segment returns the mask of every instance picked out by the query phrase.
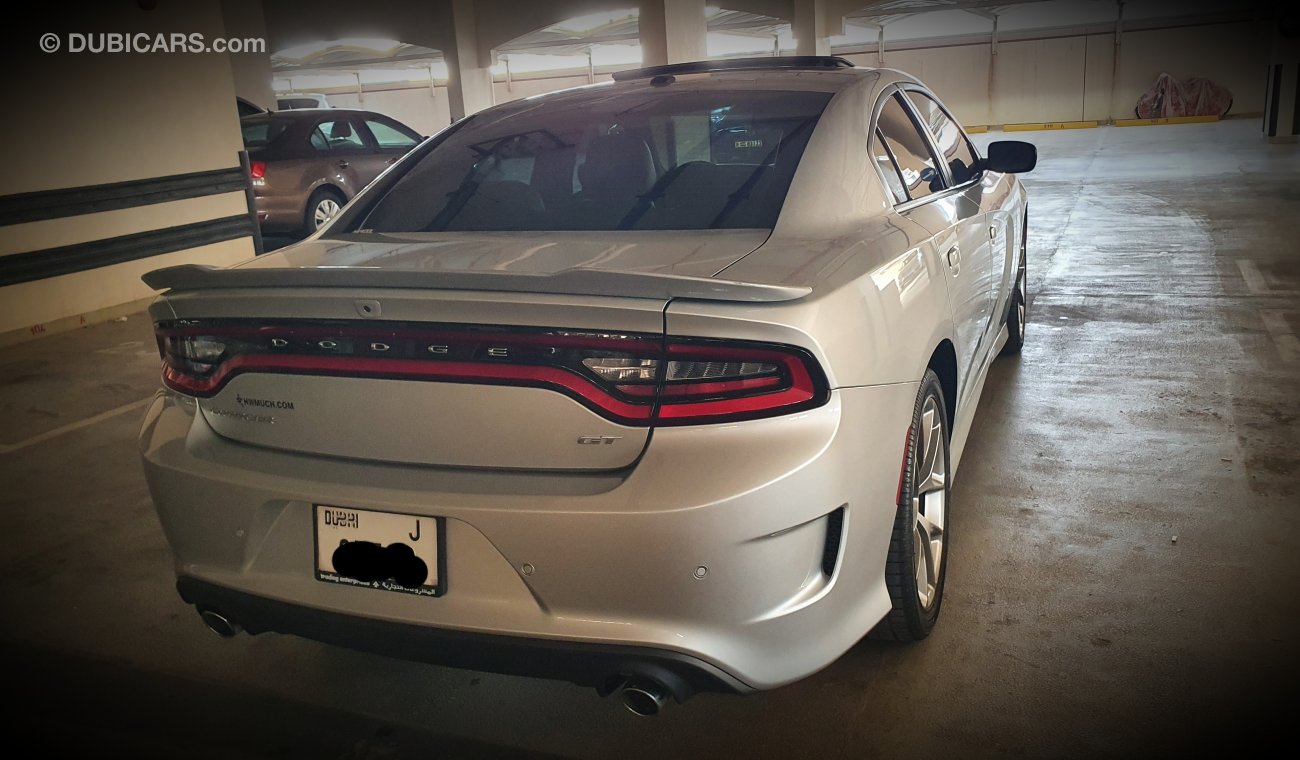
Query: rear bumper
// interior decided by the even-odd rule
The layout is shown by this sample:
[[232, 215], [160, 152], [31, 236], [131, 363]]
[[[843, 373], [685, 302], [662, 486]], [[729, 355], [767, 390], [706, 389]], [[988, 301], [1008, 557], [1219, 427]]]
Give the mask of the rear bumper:
[[216, 610], [251, 634], [273, 632], [294, 635], [334, 645], [415, 661], [466, 669], [569, 681], [608, 692], [618, 684], [612, 677], [621, 674], [652, 678], [665, 686], [679, 702], [700, 691], [745, 693], [753, 690], [711, 664], [682, 653], [641, 647], [567, 642], [456, 631], [364, 618], [266, 599], [182, 576], [176, 586], [183, 600], [201, 610]]
[[267, 232], [294, 232], [299, 231], [304, 227], [305, 198], [294, 193], [274, 192], [267, 189], [255, 190], [254, 206], [261, 231]]
[[[216, 435], [190, 399], [161, 391], [145, 416], [140, 445], [146, 477], [188, 601], [213, 607], [250, 630], [276, 630], [368, 650], [372, 623], [402, 656], [429, 661], [440, 640], [458, 644], [435, 656], [447, 664], [600, 684], [631, 661], [660, 668], [698, 689], [768, 689], [805, 677], [836, 660], [891, 608], [884, 577], [901, 456], [916, 386], [900, 384], [836, 390], [827, 406], [783, 417], [724, 425], [658, 429], [639, 463], [624, 471], [594, 473], [461, 470], [330, 458], [240, 444]], [[323, 583], [314, 577], [313, 503], [440, 518], [445, 528], [446, 592], [436, 599]], [[526, 652], [534, 645], [563, 664], [553, 673], [526, 654], [480, 657], [482, 650]]]

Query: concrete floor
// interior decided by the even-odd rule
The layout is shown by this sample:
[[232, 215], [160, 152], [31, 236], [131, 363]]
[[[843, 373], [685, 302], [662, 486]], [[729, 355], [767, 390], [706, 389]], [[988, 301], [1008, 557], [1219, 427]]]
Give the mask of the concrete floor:
[[908, 647], [863, 642], [826, 670], [792, 686], [745, 698], [706, 694], [653, 720], [636, 719], [589, 691], [565, 684], [415, 665], [273, 635], [219, 642], [175, 596], [167, 548], [149, 502], [133, 447], [142, 401], [157, 384], [156, 352], [143, 315], [0, 350], [0, 516], [0, 642], [8, 694], [27, 694], [26, 708], [7, 716], [50, 747], [129, 748], [137, 755], [200, 757], [568, 757], [1165, 756], [1215, 745], [1300, 754], [1292, 723], [1300, 665], [1300, 478], [1300, 400], [1300, 146], [1265, 146], [1253, 122], [1217, 124], [1023, 134], [1041, 147], [1041, 167], [1026, 179], [1031, 191], [1030, 326], [1024, 356], [995, 365], [955, 487], [954, 540], [943, 621], [928, 642]]

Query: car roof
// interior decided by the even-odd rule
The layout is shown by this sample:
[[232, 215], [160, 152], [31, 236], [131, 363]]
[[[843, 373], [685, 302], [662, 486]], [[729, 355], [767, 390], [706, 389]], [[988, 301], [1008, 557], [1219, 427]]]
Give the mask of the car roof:
[[383, 116], [375, 112], [360, 109], [338, 108], [299, 108], [256, 114], [244, 117], [240, 121], [252, 121], [260, 119], [270, 119], [290, 121], [299, 121], [316, 118], [322, 115], [329, 115], [346, 116], [350, 115], [373, 116]]
[[760, 70], [741, 68], [685, 72], [671, 75], [671, 81], [665, 82], [656, 75], [589, 84], [506, 102], [486, 110], [501, 115], [527, 109], [540, 102], [579, 104], [625, 94], [667, 94], [679, 89], [696, 92], [708, 90], [731, 91], [791, 91], [836, 93], [857, 85], [878, 80], [883, 70], [855, 66], [850, 68], [820, 69], [778, 68]]

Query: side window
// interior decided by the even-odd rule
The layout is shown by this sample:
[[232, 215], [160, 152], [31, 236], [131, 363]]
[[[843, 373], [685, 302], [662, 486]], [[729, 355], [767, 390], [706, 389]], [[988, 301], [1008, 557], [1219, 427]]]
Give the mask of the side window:
[[886, 145], [884, 137], [877, 128], [873, 144], [873, 158], [886, 182], [896, 204], [906, 202], [908, 197], [899, 168]]
[[[326, 139], [330, 150], [337, 151], [344, 151], [357, 150], [365, 147], [364, 142], [358, 131], [354, 129], [350, 121], [346, 119], [322, 121], [317, 128]], [[317, 141], [313, 135], [313, 144]]]
[[399, 129], [396, 125], [373, 119], [368, 119], [364, 122], [374, 137], [380, 148], [392, 148], [407, 149], [416, 145], [418, 140], [415, 136]]
[[915, 200], [943, 190], [946, 186], [943, 173], [936, 168], [936, 162], [926, 139], [918, 129], [896, 93], [888, 98], [880, 113], [877, 123], [878, 133], [883, 136], [885, 145], [897, 164], [898, 170], [909, 198]]
[[500, 159], [494, 172], [493, 180], [517, 182], [525, 184], [531, 184], [536, 158], [531, 156]]
[[329, 141], [319, 125], [313, 129], [310, 137], [310, 141], [313, 148], [323, 152], [329, 150]]
[[979, 173], [976, 169], [977, 154], [961, 128], [942, 108], [935, 100], [923, 93], [915, 91], [908, 91], [907, 95], [915, 107], [923, 122], [934, 137], [945, 162], [949, 167], [955, 185], [961, 185], [976, 178]]

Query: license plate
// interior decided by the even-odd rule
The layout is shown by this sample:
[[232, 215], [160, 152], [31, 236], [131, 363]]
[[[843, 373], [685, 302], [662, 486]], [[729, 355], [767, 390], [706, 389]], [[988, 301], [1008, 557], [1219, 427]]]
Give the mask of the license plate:
[[443, 591], [444, 564], [442, 519], [323, 505], [315, 505], [316, 579], [326, 582], [428, 596], [439, 596]]

